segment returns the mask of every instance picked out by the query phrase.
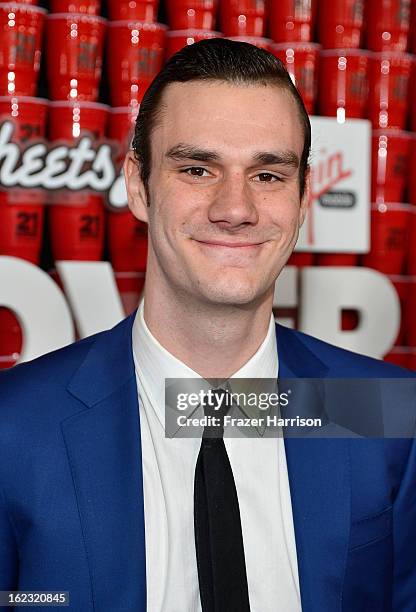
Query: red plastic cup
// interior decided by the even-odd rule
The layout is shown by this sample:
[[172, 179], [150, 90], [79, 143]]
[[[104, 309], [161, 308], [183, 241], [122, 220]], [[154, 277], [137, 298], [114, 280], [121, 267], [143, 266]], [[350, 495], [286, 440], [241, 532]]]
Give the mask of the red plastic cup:
[[271, 52], [271, 48], [273, 44], [272, 40], [268, 38], [251, 36], [231, 36], [226, 38], [230, 39], [228, 40], [232, 40], [249, 43], [253, 45]]
[[56, 200], [54, 204], [49, 207], [49, 225], [52, 254], [55, 260], [69, 260], [94, 261], [101, 260], [103, 251], [105, 230], [105, 216], [102, 197], [90, 195], [79, 199], [79, 206], [73, 198], [70, 205], [61, 204]]
[[316, 12], [316, 0], [269, 0], [267, 8], [269, 36], [275, 41], [279, 43], [288, 42], [311, 42], [313, 38], [314, 25]]
[[158, 6], [158, 0], [107, 0], [107, 5], [109, 17], [112, 21], [125, 20], [137, 20], [141, 21], [154, 22], [157, 20]]
[[140, 21], [118, 21], [109, 23], [108, 36], [108, 70], [111, 102], [113, 106], [127, 106], [134, 102], [139, 103], [142, 99], [145, 92], [150, 83], [163, 66], [165, 51], [167, 25], [156, 23], [148, 23]]
[[48, 15], [46, 31], [46, 49], [48, 84], [50, 98], [54, 100], [64, 100], [97, 101], [99, 93], [99, 84], [101, 75], [103, 48], [105, 28], [105, 20], [98, 16], [84, 14], [66, 13], [55, 13]]
[[31, 96], [36, 95], [41, 56], [42, 36], [46, 11], [39, 7], [26, 4], [11, 2], [1, 2], [0, 7], [0, 95], [14, 95]]
[[145, 274], [141, 272], [115, 272], [115, 279], [126, 316], [127, 315], [131, 314], [138, 306], [145, 282]]
[[407, 264], [407, 273], [410, 275], [416, 275], [416, 207], [411, 205], [410, 214], [409, 241]]
[[368, 117], [371, 121], [374, 129], [395, 128], [404, 129], [406, 125], [410, 88], [410, 79], [413, 62], [413, 57], [409, 54], [397, 52], [372, 53], [369, 63], [369, 80], [371, 95], [369, 96]]
[[21, 327], [17, 318], [12, 311], [4, 307], [0, 307], [0, 369], [4, 369], [12, 367], [17, 361], [21, 352], [23, 343], [23, 339]]
[[215, 23], [217, 4], [217, 0], [166, 0], [166, 8], [170, 29], [174, 30], [191, 29], [196, 29], [213, 30]]
[[225, 36], [256, 36], [263, 37], [265, 32], [265, 4], [264, 0], [223, 0], [220, 4], [220, 18], [221, 30]]
[[309, 114], [313, 114], [315, 106], [317, 88], [317, 84], [319, 53], [320, 46], [312, 43], [283, 43], [273, 45], [271, 50], [274, 55], [283, 61], [293, 81], [301, 94], [306, 109]]
[[354, 48], [359, 49], [361, 45], [364, 26], [364, 0], [331, 0], [324, 3], [318, 13], [318, 38], [320, 43], [325, 49], [346, 48]]
[[288, 261], [286, 265], [299, 267], [310, 266], [314, 265], [314, 259], [315, 261], [314, 253], [306, 252], [293, 252], [290, 256]]
[[316, 259], [316, 264], [319, 266], [356, 266], [358, 263], [358, 255], [354, 253], [318, 253]]
[[410, 367], [410, 359], [409, 361], [410, 354], [410, 350], [408, 347], [404, 347], [394, 346], [388, 354], [384, 356], [384, 361], [388, 362], [401, 367], [408, 368]]
[[[0, 253], [21, 258], [36, 264], [39, 263], [43, 232], [44, 216], [43, 193], [38, 191], [19, 189], [12, 189], [5, 192], [0, 192]], [[25, 144], [31, 141], [44, 137], [45, 132], [48, 101], [39, 98], [6, 96], [0, 98], [0, 124], [5, 120], [11, 120], [15, 125], [13, 140]]]
[[6, 193], [0, 191], [0, 253], [4, 255], [12, 256], [24, 259], [35, 264], [39, 264], [42, 241], [44, 218], [44, 206], [35, 198], [32, 202], [29, 195], [22, 194], [21, 190], [16, 191], [10, 190]]
[[410, 346], [416, 347], [416, 276], [408, 276], [408, 291], [407, 298], [404, 310], [404, 336], [407, 344]]
[[80, 102], [56, 101], [49, 103], [49, 139], [53, 141], [63, 139], [71, 142], [78, 138], [84, 132], [88, 133], [98, 139], [105, 136], [108, 117], [109, 107], [102, 104], [90, 102]]
[[376, 51], [407, 51], [409, 40], [410, 16], [410, 0], [367, 0], [366, 5], [366, 32], [367, 48]]
[[50, 0], [50, 9], [52, 13], [82, 13], [92, 15], [100, 15], [101, 9], [101, 0]]
[[400, 320], [400, 326], [398, 334], [395, 341], [395, 346], [401, 346], [406, 344], [405, 339], [407, 334], [406, 327], [406, 314], [408, 306], [410, 291], [410, 277], [402, 275], [390, 275], [388, 278], [395, 288], [400, 302], [400, 311], [401, 315]]
[[45, 136], [47, 112], [48, 112], [48, 100], [39, 98], [19, 96], [2, 96], [0, 99], [0, 123], [6, 120], [12, 121], [15, 125], [15, 129], [13, 139], [23, 143], [27, 142], [34, 139], [42, 138]]
[[372, 136], [372, 163], [371, 186], [371, 195], [372, 201], [377, 203], [388, 202], [403, 202], [408, 182], [410, 163], [412, 145], [414, 141], [413, 134], [404, 131], [391, 129], [392, 130], [374, 130]]
[[[102, 196], [83, 192], [74, 194], [60, 193], [55, 194], [52, 203], [49, 207], [49, 224], [52, 253], [55, 260], [100, 260], [103, 253], [105, 229], [105, 214]], [[108, 107], [101, 104], [84, 102], [52, 102], [50, 106], [49, 119], [49, 134], [51, 140], [62, 140], [71, 142], [83, 134], [89, 134], [98, 139], [105, 135], [108, 112]]]
[[366, 118], [368, 87], [367, 77], [368, 73], [370, 52], [360, 49], [321, 50], [320, 56], [318, 84], [318, 103], [320, 115], [336, 117], [341, 123], [347, 118]]
[[126, 272], [131, 271], [142, 272], [146, 271], [148, 241], [147, 224], [136, 219], [129, 210], [120, 212], [109, 212], [107, 221], [108, 233], [108, 244], [110, 257], [114, 270], [118, 272]]
[[363, 256], [362, 262], [364, 266], [376, 269], [386, 274], [391, 275], [403, 274], [406, 260], [408, 240], [408, 233], [410, 218], [410, 205], [393, 203], [383, 203], [381, 204], [373, 204], [371, 212], [371, 249], [369, 253]]
[[167, 31], [166, 57], [167, 60], [178, 51], [185, 47], [201, 40], [220, 37], [223, 37], [223, 33], [210, 30], [191, 30]]

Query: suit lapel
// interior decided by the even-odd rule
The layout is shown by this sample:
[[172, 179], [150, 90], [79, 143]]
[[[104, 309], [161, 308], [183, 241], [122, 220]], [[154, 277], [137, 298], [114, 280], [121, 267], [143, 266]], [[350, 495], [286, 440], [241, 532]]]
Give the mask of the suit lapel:
[[[342, 612], [342, 588], [345, 571], [349, 537], [351, 484], [350, 480], [349, 439], [305, 438], [285, 438], [285, 444], [297, 553], [302, 606], [302, 612]], [[300, 341], [293, 331], [277, 325], [277, 340], [279, 360], [279, 378], [320, 378], [328, 376], [328, 367]]]
[[134, 317], [134, 313], [109, 332], [97, 338], [83, 363], [68, 385], [68, 392], [78, 399], [80, 411], [64, 420], [61, 424], [74, 484], [90, 572], [95, 612], [105, 612], [109, 610], [134, 609], [140, 612], [146, 612], [145, 534], [144, 529], [143, 486], [140, 428], [137, 391], [131, 345], [131, 329]]

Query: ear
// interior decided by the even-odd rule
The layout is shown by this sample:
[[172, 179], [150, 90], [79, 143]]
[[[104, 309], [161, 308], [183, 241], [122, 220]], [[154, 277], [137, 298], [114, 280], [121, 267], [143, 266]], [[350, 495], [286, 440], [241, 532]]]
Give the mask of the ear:
[[141, 221], [148, 223], [148, 204], [146, 190], [140, 176], [140, 167], [138, 162], [134, 156], [134, 152], [130, 150], [127, 154], [123, 166], [123, 171], [126, 185], [128, 200], [128, 205], [133, 215]]
[[303, 195], [301, 201], [300, 205], [299, 218], [299, 227], [301, 227], [304, 221], [310, 204], [311, 188], [310, 179], [311, 181], [310, 170], [310, 166], [308, 165], [305, 172], [305, 187]]

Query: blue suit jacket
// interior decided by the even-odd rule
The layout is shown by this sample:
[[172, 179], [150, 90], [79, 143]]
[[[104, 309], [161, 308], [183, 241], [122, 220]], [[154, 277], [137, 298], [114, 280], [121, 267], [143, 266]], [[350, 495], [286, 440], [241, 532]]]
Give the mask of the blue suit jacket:
[[[115, 327], [0, 374], [0, 590], [65, 590], [70, 592], [70, 609], [79, 612], [145, 612], [146, 606], [145, 542], [139, 412], [131, 342], [134, 313]], [[416, 608], [416, 453], [412, 439], [316, 439], [285, 438], [294, 522], [303, 612], [414, 612]], [[392, 377], [411, 376], [411, 372], [331, 346], [314, 338], [278, 325], [279, 377]]]

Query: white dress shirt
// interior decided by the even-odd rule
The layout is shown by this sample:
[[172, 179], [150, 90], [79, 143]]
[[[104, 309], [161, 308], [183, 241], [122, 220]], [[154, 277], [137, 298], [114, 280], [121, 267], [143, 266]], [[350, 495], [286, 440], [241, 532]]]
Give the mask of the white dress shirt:
[[[195, 466], [201, 443], [201, 437], [165, 438], [165, 378], [201, 378], [198, 374], [166, 350], [151, 333], [144, 320], [142, 299], [137, 312], [132, 331], [133, 351], [138, 389], [142, 452], [145, 523], [147, 612], [201, 612], [194, 534], [193, 509], [193, 490]], [[244, 547], [251, 612], [300, 612], [301, 608], [295, 540], [284, 441], [282, 437], [271, 438], [223, 437], [232, 468], [238, 496]], [[272, 314], [268, 332], [257, 352], [230, 378], [277, 378], [278, 366], [274, 319]]]

